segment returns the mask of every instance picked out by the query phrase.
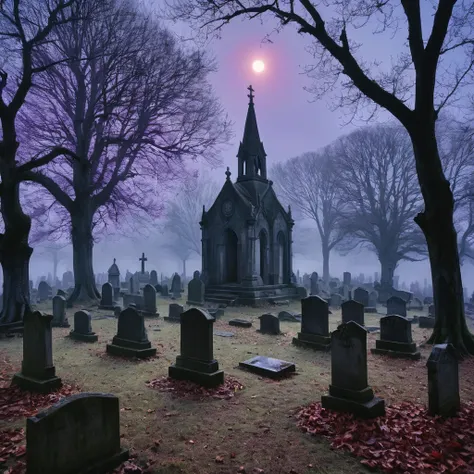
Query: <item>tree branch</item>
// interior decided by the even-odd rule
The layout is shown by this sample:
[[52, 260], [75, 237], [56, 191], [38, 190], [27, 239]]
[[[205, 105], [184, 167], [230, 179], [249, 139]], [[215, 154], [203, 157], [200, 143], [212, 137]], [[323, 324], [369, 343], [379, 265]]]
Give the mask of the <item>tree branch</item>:
[[81, 161], [81, 158], [79, 157], [73, 152], [66, 148], [62, 147], [57, 147], [52, 150], [48, 153], [40, 158], [32, 160], [18, 167], [17, 170], [20, 180], [23, 173], [27, 172], [39, 167], [44, 166], [48, 164], [58, 157], [63, 155], [67, 155], [76, 160]]

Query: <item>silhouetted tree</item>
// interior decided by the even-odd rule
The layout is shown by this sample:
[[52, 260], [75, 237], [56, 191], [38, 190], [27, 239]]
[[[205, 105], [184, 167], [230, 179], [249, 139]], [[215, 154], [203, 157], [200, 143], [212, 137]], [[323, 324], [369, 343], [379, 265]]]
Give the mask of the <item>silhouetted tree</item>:
[[275, 165], [272, 170], [272, 176], [274, 180], [278, 196], [291, 205], [294, 210], [303, 217], [313, 220], [316, 224], [321, 241], [321, 246], [323, 261], [323, 279], [328, 282], [330, 277], [329, 272], [329, 260], [331, 251], [344, 237], [340, 223], [344, 203], [339, 196], [336, 185], [338, 180], [333, 163], [330, 146], [318, 152], [310, 152]]
[[[313, 56], [317, 62], [308, 72], [315, 77], [315, 92], [322, 93], [337, 85], [342, 88], [341, 105], [352, 107], [352, 111], [367, 110], [367, 105], [384, 108], [394, 116], [408, 132], [413, 146], [417, 173], [425, 208], [414, 218], [426, 237], [432, 274], [436, 322], [430, 343], [451, 342], [461, 354], [474, 353], [474, 338], [468, 330], [465, 319], [457, 235], [453, 220], [454, 204], [453, 194], [444, 173], [435, 131], [436, 120], [443, 107], [458, 98], [463, 86], [467, 85], [474, 66], [472, 47], [474, 40], [474, 10], [470, 1], [444, 0], [425, 2], [426, 9], [422, 9], [420, 0], [401, 0], [397, 2], [374, 2], [370, 0], [334, 0], [324, 3], [307, 0], [279, 0], [169, 0], [174, 8], [171, 16], [206, 27], [203, 31], [217, 30], [237, 17], [261, 19], [264, 14], [278, 20], [281, 28], [287, 25], [295, 26], [298, 32], [314, 40]], [[370, 29], [370, 35], [387, 33], [392, 36], [387, 44], [392, 47], [395, 40], [400, 38], [404, 49], [388, 67], [380, 67], [380, 59], [394, 58], [387, 50], [384, 58], [368, 60], [359, 46], [351, 37], [356, 29]], [[421, 17], [430, 18], [427, 23]], [[403, 27], [403, 34], [397, 34]]]
[[[78, 300], [96, 299], [99, 295], [95, 285], [92, 262], [94, 238], [110, 223], [123, 224], [128, 216], [136, 222], [146, 222], [159, 216], [164, 193], [174, 181], [186, 177], [185, 161], [205, 155], [210, 160], [215, 158], [218, 145], [227, 139], [227, 124], [207, 81], [208, 74], [213, 68], [213, 63], [203, 52], [179, 46], [174, 36], [147, 13], [141, 12], [134, 3], [115, 0], [104, 0], [103, 5], [107, 12], [99, 16], [90, 17], [58, 28], [41, 50], [42, 58], [55, 63], [66, 52], [78, 59], [58, 64], [35, 83], [35, 93], [30, 107], [23, 117], [24, 132], [33, 146], [48, 148], [60, 144], [82, 159], [81, 164], [68, 160], [49, 165], [44, 171], [23, 173], [23, 178], [42, 186], [50, 194], [40, 204], [43, 208], [52, 205], [69, 232], [73, 248], [73, 261], [75, 288], [68, 301], [69, 305]], [[79, 8], [76, 15], [82, 16]]]
[[[51, 0], [47, 2], [40, 2], [20, 0], [4, 0], [0, 12], [0, 37], [1, 41], [0, 60], [0, 90], [0, 146], [1, 208], [4, 230], [0, 235], [0, 261], [4, 275], [3, 292], [3, 308], [0, 318], [0, 323], [20, 322], [29, 307], [29, 263], [32, 252], [28, 240], [32, 221], [23, 211], [20, 199], [20, 184], [24, 174], [52, 162], [56, 157], [72, 153], [58, 144], [42, 154], [33, 155], [28, 148], [23, 148], [23, 154], [18, 129], [18, 117], [30, 93], [34, 79], [49, 70], [55, 64], [39, 56], [38, 52], [41, 45], [47, 43], [58, 26], [67, 24], [75, 18], [71, 13], [71, 9], [77, 2], [73, 0]], [[64, 61], [67, 57], [66, 51], [56, 61]]]
[[344, 233], [351, 236], [353, 245], [361, 245], [375, 252], [381, 264], [381, 284], [393, 288], [393, 274], [400, 260], [416, 261], [426, 257], [426, 242], [421, 231], [412, 219], [420, 210], [422, 202], [413, 159], [413, 150], [408, 136], [404, 129], [400, 127], [382, 125], [363, 128], [337, 140], [334, 146], [334, 160], [337, 178], [337, 190], [340, 200], [344, 203], [343, 216], [339, 221]]

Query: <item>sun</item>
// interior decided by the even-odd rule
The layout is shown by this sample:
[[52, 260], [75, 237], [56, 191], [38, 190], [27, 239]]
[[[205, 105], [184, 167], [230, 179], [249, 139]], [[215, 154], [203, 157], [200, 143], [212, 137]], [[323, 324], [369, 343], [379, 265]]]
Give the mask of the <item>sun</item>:
[[259, 74], [263, 72], [265, 69], [265, 64], [262, 60], [258, 59], [252, 62], [252, 68], [254, 72]]

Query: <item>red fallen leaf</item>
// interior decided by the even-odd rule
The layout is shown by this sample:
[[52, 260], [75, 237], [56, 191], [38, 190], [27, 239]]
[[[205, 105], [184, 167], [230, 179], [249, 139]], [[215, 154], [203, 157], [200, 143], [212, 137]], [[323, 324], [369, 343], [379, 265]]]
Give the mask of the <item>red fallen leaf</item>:
[[436, 459], [440, 459], [444, 456], [443, 455], [441, 452], [437, 451], [432, 451], [431, 454], [432, 457]]
[[462, 446], [459, 442], [455, 441], [452, 441], [446, 444], [447, 447], [453, 449], [458, 449], [462, 448]]
[[236, 454], [235, 453], [231, 453], [230, 456], [232, 459], [236, 457]]
[[18, 447], [15, 453], [15, 455], [17, 458], [22, 456], [26, 454], [26, 445], [23, 445]]

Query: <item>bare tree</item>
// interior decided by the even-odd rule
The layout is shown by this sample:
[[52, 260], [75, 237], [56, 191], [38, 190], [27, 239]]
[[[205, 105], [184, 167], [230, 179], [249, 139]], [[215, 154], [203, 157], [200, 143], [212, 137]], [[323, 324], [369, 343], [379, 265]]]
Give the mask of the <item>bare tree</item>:
[[[411, 139], [418, 178], [425, 208], [414, 218], [426, 237], [432, 274], [436, 322], [430, 343], [450, 341], [462, 354], [474, 353], [474, 338], [468, 330], [465, 319], [457, 235], [453, 220], [454, 204], [453, 195], [443, 170], [435, 130], [435, 124], [441, 109], [457, 100], [472, 76], [474, 57], [472, 50], [474, 42], [474, 10], [470, 1], [442, 0], [424, 2], [427, 10], [422, 12], [421, 0], [401, 0], [397, 2], [374, 2], [370, 0], [334, 0], [323, 3], [306, 0], [295, 2], [291, 0], [169, 0], [173, 7], [172, 16], [206, 27], [204, 31], [214, 31], [238, 17], [251, 19], [269, 16], [278, 21], [281, 29], [289, 24], [295, 26], [300, 34], [309, 36], [314, 42], [313, 52], [316, 62], [310, 73], [318, 79], [315, 83], [316, 91], [321, 93], [336, 85], [342, 88], [341, 105], [352, 107], [352, 111], [366, 110], [368, 105], [385, 108], [403, 125]], [[403, 50], [396, 62], [387, 51], [386, 58], [364, 59], [360, 46], [351, 37], [356, 29], [366, 28], [373, 34], [392, 34], [389, 45], [400, 38]], [[394, 62], [387, 67], [378, 67], [387, 58]], [[431, 24], [421, 21], [430, 14]], [[403, 34], [396, 34], [402, 28]]]
[[400, 261], [416, 261], [426, 257], [426, 242], [420, 230], [413, 219], [422, 206], [421, 198], [413, 158], [413, 150], [408, 135], [402, 127], [378, 125], [358, 130], [338, 140], [334, 148], [340, 198], [344, 203], [343, 217], [339, 222], [346, 235], [351, 235], [352, 241], [344, 243], [363, 246], [376, 253], [381, 265], [381, 286], [393, 288], [393, 274]]
[[172, 248], [177, 248], [181, 249], [178, 253], [174, 252], [183, 261], [182, 255], [187, 255], [187, 260], [193, 252], [200, 257], [202, 253], [201, 234], [199, 223], [202, 217], [203, 206], [210, 207], [216, 198], [219, 192], [219, 187], [217, 183], [205, 174], [196, 178], [187, 180], [184, 185], [176, 196], [168, 202], [165, 218], [164, 227], [165, 231], [170, 235], [173, 241]]
[[[72, 14], [72, 7], [78, 2], [74, 0], [52, 0], [45, 2], [14, 0], [5, 0], [0, 11], [0, 142], [1, 212], [5, 231], [0, 236], [0, 262], [2, 266], [4, 279], [3, 288], [3, 308], [0, 318], [0, 323], [5, 324], [22, 321], [25, 311], [29, 310], [29, 263], [32, 251], [28, 241], [32, 221], [23, 211], [20, 199], [20, 186], [23, 174], [48, 164], [61, 155], [73, 156], [70, 151], [59, 145], [51, 148], [43, 154], [32, 155], [29, 150], [22, 148], [18, 127], [18, 117], [31, 91], [33, 80], [55, 65], [39, 56], [39, 48], [49, 40], [55, 29], [76, 19]], [[68, 57], [64, 55], [57, 61], [62, 61]]]
[[338, 195], [336, 183], [338, 179], [331, 157], [331, 151], [328, 147], [318, 152], [309, 152], [285, 162], [276, 164], [272, 171], [276, 187], [277, 194], [290, 204], [302, 216], [313, 220], [316, 224], [320, 236], [323, 261], [323, 279], [328, 282], [330, 277], [329, 272], [329, 260], [331, 250], [345, 237], [341, 232], [340, 220], [342, 215], [343, 202]]
[[[103, 0], [106, 13], [64, 25], [57, 29], [40, 51], [46, 61], [55, 62], [66, 53], [78, 59], [59, 64], [36, 82], [31, 105], [23, 117], [24, 132], [32, 146], [51, 148], [59, 144], [82, 159], [81, 164], [68, 160], [48, 165], [43, 172], [31, 171], [23, 173], [23, 178], [44, 188], [48, 195], [40, 204], [42, 210], [50, 208], [62, 218], [55, 221], [64, 224], [55, 228], [55, 232], [68, 231], [72, 242], [75, 289], [68, 301], [69, 306], [75, 301], [93, 300], [100, 296], [95, 284], [92, 262], [94, 240], [111, 224], [124, 224], [128, 218], [136, 222], [157, 218], [162, 210], [162, 196], [174, 182], [186, 177], [185, 162], [205, 155], [210, 160], [216, 159], [218, 146], [228, 139], [228, 128], [219, 104], [213, 95], [207, 77], [214, 67], [213, 62], [202, 52], [181, 47], [171, 33], [159, 25], [155, 19], [137, 9], [135, 3], [116, 0]], [[80, 17], [82, 4], [77, 12]]]
[[68, 253], [64, 250], [69, 247], [70, 243], [60, 242], [46, 242], [39, 246], [40, 251], [39, 255], [44, 255], [51, 258], [53, 267], [53, 273], [52, 277], [54, 286], [56, 284], [57, 276], [57, 270], [59, 263], [67, 257], [69, 257]]

